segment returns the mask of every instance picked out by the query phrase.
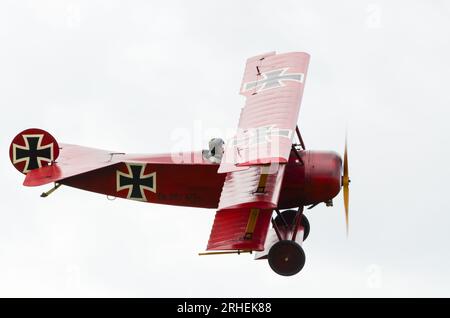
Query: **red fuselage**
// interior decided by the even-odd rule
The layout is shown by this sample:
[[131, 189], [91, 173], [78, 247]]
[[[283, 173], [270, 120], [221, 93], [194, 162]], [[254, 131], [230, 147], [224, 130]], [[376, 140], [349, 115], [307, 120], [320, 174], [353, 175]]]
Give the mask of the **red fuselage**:
[[[147, 195], [149, 203], [206, 208], [217, 208], [221, 192], [226, 174], [216, 173], [220, 164], [213, 164], [204, 160], [199, 163], [176, 163], [171, 154], [166, 155], [151, 155], [146, 158], [148, 170], [156, 172], [156, 191]], [[300, 161], [293, 151], [286, 167], [278, 204], [278, 209], [285, 209], [329, 201], [339, 193], [341, 186], [341, 174], [342, 160], [336, 152], [300, 151]], [[116, 178], [117, 164], [62, 180], [60, 184], [117, 197]], [[193, 152], [192, 157], [198, 154]]]

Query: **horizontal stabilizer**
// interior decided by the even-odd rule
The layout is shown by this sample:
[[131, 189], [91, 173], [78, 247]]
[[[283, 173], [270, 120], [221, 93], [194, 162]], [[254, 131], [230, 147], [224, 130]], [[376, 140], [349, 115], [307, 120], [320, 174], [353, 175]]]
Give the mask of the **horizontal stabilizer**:
[[91, 171], [115, 164], [120, 162], [121, 156], [119, 155], [114, 155], [114, 152], [75, 145], [66, 144], [62, 144], [58, 161], [50, 165], [44, 166], [38, 169], [32, 170], [27, 174], [24, 182], [24, 186], [39, 186], [54, 182], [57, 182], [66, 178], [70, 177]]

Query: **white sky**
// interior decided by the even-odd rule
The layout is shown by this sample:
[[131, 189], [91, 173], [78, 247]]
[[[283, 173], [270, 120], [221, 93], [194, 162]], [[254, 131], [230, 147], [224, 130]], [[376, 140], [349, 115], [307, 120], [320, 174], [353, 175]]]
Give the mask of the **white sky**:
[[[0, 296], [254, 297], [373, 296], [450, 296], [450, 218], [448, 214], [449, 142], [450, 4], [446, 1], [63, 1], [10, 1], [0, 3], [0, 150], [0, 169], [3, 180], [0, 207]], [[275, 275], [265, 261], [254, 261], [250, 255], [197, 257], [205, 249], [215, 211], [155, 205], [123, 200], [109, 201], [103, 196], [64, 187], [45, 200], [38, 195], [49, 188], [22, 188], [23, 177], [11, 166], [7, 153], [11, 139], [24, 128], [39, 127], [50, 131], [59, 141], [121, 151], [157, 153], [178, 150], [180, 131], [193, 136], [193, 146], [185, 144], [185, 149], [206, 147], [208, 139], [225, 135], [236, 127], [243, 98], [237, 94], [247, 57], [274, 50], [278, 52], [305, 51], [312, 55], [299, 122], [307, 148], [343, 151], [345, 128], [348, 124], [351, 181], [351, 234], [346, 240], [342, 195], [337, 196], [334, 208], [319, 206], [307, 213], [312, 233], [304, 246], [308, 263], [299, 275], [288, 278]]]

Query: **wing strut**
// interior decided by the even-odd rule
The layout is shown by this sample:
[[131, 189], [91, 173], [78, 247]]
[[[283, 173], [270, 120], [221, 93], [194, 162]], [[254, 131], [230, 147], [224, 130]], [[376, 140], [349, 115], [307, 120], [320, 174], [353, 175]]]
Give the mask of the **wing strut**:
[[294, 152], [297, 158], [302, 165], [304, 165], [304, 162], [299, 153], [299, 151], [293, 143], [292, 145], [292, 149]]
[[303, 150], [306, 150], [304, 142], [301, 135], [300, 131], [298, 127], [298, 124], [296, 127], [296, 133], [299, 140], [301, 146]]
[[303, 165], [304, 165], [304, 163], [299, 153], [298, 145], [299, 146], [300, 146], [302, 150], [305, 150], [306, 148], [299, 129], [297, 124], [296, 129], [296, 133], [300, 144], [295, 144], [293, 143], [291, 147], [295, 154], [299, 162]]

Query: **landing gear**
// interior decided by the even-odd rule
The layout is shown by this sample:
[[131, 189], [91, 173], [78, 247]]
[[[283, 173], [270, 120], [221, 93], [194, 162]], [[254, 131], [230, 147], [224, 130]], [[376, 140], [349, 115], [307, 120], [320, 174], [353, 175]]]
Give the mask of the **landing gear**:
[[306, 257], [304, 252], [302, 248], [299, 244], [294, 241], [288, 240], [281, 240], [276, 243], [270, 248], [268, 256], [268, 261], [270, 266], [274, 272], [280, 275], [285, 276], [291, 276], [297, 274], [304, 266]]
[[[287, 210], [282, 212], [281, 211], [281, 215], [284, 219], [285, 220], [283, 221], [281, 217], [278, 214], [275, 219], [275, 223], [276, 223], [278, 227], [283, 227], [287, 226], [285, 225], [284, 221], [285, 221], [289, 227], [293, 228], [295, 225], [295, 219], [298, 212], [294, 210]], [[300, 225], [304, 228], [303, 241], [305, 241], [309, 235], [310, 229], [310, 224], [306, 216], [303, 214], [301, 218]]]
[[309, 234], [310, 230], [310, 225], [308, 219], [303, 214], [303, 208], [301, 207], [297, 210], [288, 210], [281, 212], [277, 211], [277, 215], [275, 219], [272, 220], [273, 229], [276, 234], [277, 240], [273, 241], [273, 245], [269, 248], [267, 256], [268, 262], [273, 271], [278, 274], [284, 276], [291, 276], [296, 274], [301, 271], [305, 264], [306, 257], [303, 249], [301, 245], [305, 241]]

